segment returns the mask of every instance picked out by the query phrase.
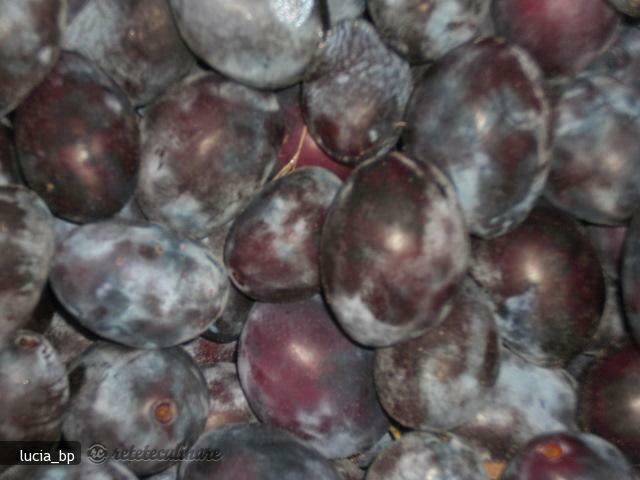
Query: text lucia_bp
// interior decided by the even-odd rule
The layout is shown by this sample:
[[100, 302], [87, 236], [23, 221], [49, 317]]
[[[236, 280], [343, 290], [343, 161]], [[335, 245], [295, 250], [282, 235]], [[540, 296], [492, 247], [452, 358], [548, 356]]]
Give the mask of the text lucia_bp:
[[66, 442], [62, 444], [54, 442], [0, 442], [0, 465], [76, 465], [80, 463], [81, 459], [81, 447], [79, 442]]

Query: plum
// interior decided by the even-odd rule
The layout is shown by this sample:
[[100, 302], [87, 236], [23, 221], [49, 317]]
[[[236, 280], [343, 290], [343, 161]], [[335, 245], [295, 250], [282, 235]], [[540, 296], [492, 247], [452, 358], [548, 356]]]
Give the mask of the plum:
[[216, 74], [200, 73], [189, 77], [169, 90], [145, 111], [142, 126], [142, 164], [136, 199], [143, 212], [150, 220], [164, 224], [185, 235], [198, 239], [206, 238], [211, 232], [232, 220], [249, 202], [251, 198], [265, 183], [273, 171], [284, 132], [284, 127], [276, 95], [271, 93], [255, 91], [236, 83], [222, 80]]
[[609, 76], [618, 80], [627, 86], [640, 91], [640, 28], [636, 25], [624, 25], [614, 43], [597, 59], [589, 66], [588, 71]]
[[549, 128], [550, 110], [542, 85], [539, 70], [527, 54], [520, 49], [494, 38], [487, 38], [463, 46], [453, 51], [425, 73], [417, 83], [407, 111], [407, 127], [403, 136], [403, 149], [410, 157], [439, 166], [452, 182], [464, 212], [466, 223], [473, 234], [487, 238], [501, 235], [514, 228], [524, 220], [543, 190], [549, 170]]
[[[71, 387], [71, 402], [63, 423], [63, 434], [66, 439], [72, 439], [88, 446], [98, 443], [104, 446], [109, 453], [117, 449], [139, 448], [177, 450], [178, 446], [190, 447], [202, 432], [207, 418], [208, 399], [206, 382], [199, 368], [183, 350], [177, 347], [155, 350], [139, 350], [103, 342], [97, 342], [83, 353], [69, 368], [69, 379]], [[171, 467], [171, 459], [121, 460], [125, 465], [138, 475], [149, 475]]]
[[91, 60], [113, 79], [126, 94], [133, 105], [146, 105], [195, 67], [195, 60], [178, 33], [167, 0], [89, 0], [82, 3], [69, 21], [64, 34], [63, 43], [64, 48], [84, 55]]
[[53, 317], [51, 323], [43, 333], [46, 340], [50, 342], [55, 349], [61, 361], [64, 365], [68, 365], [97, 340], [96, 336], [81, 326], [68, 314], [56, 312]]
[[220, 343], [212, 341], [202, 336], [180, 346], [194, 359], [194, 360], [200, 367], [204, 368], [220, 362], [235, 362], [236, 357], [237, 343], [236, 341], [225, 343]]
[[253, 0], [170, 0], [178, 27], [184, 39], [194, 52], [215, 69], [235, 80], [256, 88], [275, 89], [292, 85], [300, 80], [322, 38], [322, 24], [318, 0], [264, 0], [257, 2]]
[[493, 0], [492, 13], [497, 33], [511, 42], [519, 45], [529, 51], [548, 76], [572, 75], [583, 69], [605, 50], [614, 39], [618, 31], [619, 17], [605, 0]]
[[317, 296], [300, 302], [276, 304], [255, 303], [240, 339], [238, 355], [238, 368], [241, 383], [251, 407], [261, 421], [286, 429], [328, 458], [344, 458], [369, 448], [380, 438], [387, 428], [388, 422], [377, 399], [373, 379], [374, 356], [372, 352], [351, 342], [335, 324], [321, 298]]
[[0, 480], [84, 480], [88, 479], [95, 480], [137, 480], [136, 476], [122, 464], [112, 461], [99, 464], [92, 463], [91, 461], [85, 460], [81, 465], [54, 465], [32, 466], [17, 466], [10, 469], [0, 476]]
[[596, 251], [571, 217], [551, 207], [536, 207], [520, 227], [503, 236], [489, 240], [476, 240], [472, 244], [471, 276], [489, 292], [497, 310], [498, 326], [504, 342], [514, 351], [530, 361], [545, 366], [561, 366], [583, 350], [597, 330], [605, 304], [606, 290], [603, 274]]
[[640, 344], [640, 214], [637, 212], [628, 229], [624, 247], [624, 251], [622, 275], [622, 285], [624, 305], [624, 309], [628, 319], [631, 330], [638, 344]]
[[9, 129], [2, 125], [2, 120], [0, 117], [0, 185], [21, 184], [21, 179], [14, 153], [14, 149], [9, 131]]
[[30, 318], [40, 299], [48, 277], [55, 246], [55, 240], [52, 217], [45, 204], [36, 194], [24, 187], [17, 186], [0, 186], [0, 250], [3, 254], [0, 258], [0, 270], [2, 274], [0, 284], [0, 310], [2, 314], [0, 321], [0, 342], [9, 334], [29, 322]]
[[43, 80], [56, 62], [60, 51], [60, 45], [65, 22], [66, 0], [0, 0], [0, 117], [13, 110], [20, 104], [33, 88]]
[[439, 0], [428, 2], [421, 0], [368, 0], [368, 8], [376, 26], [390, 46], [414, 63], [437, 60], [450, 51], [482, 34], [488, 15], [491, 0]]
[[411, 92], [411, 72], [408, 64], [386, 46], [373, 26], [364, 20], [340, 22], [331, 29], [308, 70], [303, 83], [302, 98], [303, 114], [312, 137], [333, 159], [349, 164], [357, 164], [371, 158], [377, 158], [392, 150], [400, 137], [405, 109]]
[[620, 277], [624, 252], [624, 245], [627, 235], [628, 227], [626, 224], [621, 226], [586, 225], [585, 231], [595, 249], [597, 250], [603, 268], [606, 275], [612, 280], [617, 281]]
[[65, 52], [47, 78], [33, 90], [16, 111], [15, 120], [16, 144], [21, 168], [27, 182], [45, 201], [54, 214], [76, 223], [83, 223], [106, 219], [120, 210], [134, 193], [139, 163], [139, 133], [136, 115], [124, 94], [102, 73], [81, 56]]
[[42, 335], [25, 330], [19, 330], [4, 340], [0, 347], [0, 403], [3, 407], [0, 413], [0, 441], [57, 441], [60, 436], [63, 415], [67, 407], [69, 399], [69, 385], [65, 368], [52, 346]]
[[268, 184], [235, 220], [225, 244], [225, 264], [230, 277], [238, 288], [246, 295], [259, 301], [268, 302], [297, 301], [320, 292], [319, 254], [321, 233], [327, 211], [341, 185], [340, 180], [330, 172], [318, 167], [306, 167], [294, 171]]
[[211, 341], [223, 344], [234, 342], [238, 339], [254, 302], [230, 282], [229, 285], [228, 298], [224, 309], [221, 315], [201, 334], [206, 338]]
[[321, 275], [325, 295], [340, 324], [353, 339], [365, 345], [380, 347], [388, 346], [418, 337], [442, 321], [451, 307], [451, 300], [467, 270], [469, 254], [469, 242], [461, 211], [451, 185], [437, 167], [429, 164], [420, 164], [399, 153], [393, 153], [380, 159], [369, 161], [359, 166], [344, 184], [328, 213], [323, 230], [321, 248]]
[[329, 12], [331, 26], [335, 25], [341, 21], [355, 19], [361, 16], [366, 11], [366, 0], [326, 0]]
[[67, 237], [59, 248], [52, 267], [50, 279], [53, 290], [63, 305], [84, 327], [103, 337], [122, 344], [142, 348], [154, 348], [178, 345], [196, 337], [206, 330], [224, 309], [228, 293], [228, 281], [224, 271], [206, 249], [195, 242], [185, 239], [158, 225], [138, 221], [111, 220], [78, 227]]

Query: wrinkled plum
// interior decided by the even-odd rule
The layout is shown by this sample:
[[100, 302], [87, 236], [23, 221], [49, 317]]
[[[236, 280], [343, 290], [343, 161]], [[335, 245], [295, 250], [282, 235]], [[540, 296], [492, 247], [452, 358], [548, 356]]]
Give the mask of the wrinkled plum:
[[487, 302], [482, 300], [477, 288], [468, 284], [458, 297], [451, 311], [442, 324], [416, 339], [387, 348], [376, 350], [375, 381], [380, 400], [387, 413], [406, 427], [422, 430], [449, 430], [470, 420], [486, 404], [498, 376], [500, 347], [498, 331], [493, 314]]
[[435, 167], [429, 164], [421, 165], [397, 152], [380, 159], [367, 162], [356, 169], [339, 192], [327, 216], [323, 230], [321, 248], [321, 275], [326, 297], [340, 324], [353, 339], [365, 345], [388, 346], [417, 337], [443, 320], [451, 305], [451, 299], [468, 268], [469, 242], [461, 211], [457, 203], [453, 189], [444, 175]]
[[624, 25], [615, 42], [594, 62], [589, 67], [588, 71], [606, 75], [615, 78], [627, 86], [639, 90], [640, 88], [640, 27], [629, 25]]
[[209, 340], [203, 337], [199, 337], [191, 341], [182, 345], [182, 347], [194, 360], [200, 367], [205, 367], [213, 365], [219, 362], [235, 362], [237, 346], [237, 342], [221, 343]]
[[168, 2], [164, 0], [89, 0], [84, 2], [70, 19], [64, 34], [63, 44], [65, 49], [78, 52], [90, 59], [115, 81], [134, 105], [143, 105], [148, 103], [190, 71], [195, 65], [195, 60], [183, 42], [176, 28]]
[[373, 352], [360, 347], [350, 341], [335, 324], [321, 298], [316, 296], [301, 302], [284, 304], [255, 304], [241, 336], [238, 354], [238, 367], [241, 383], [252, 409], [263, 422], [286, 429], [328, 458], [344, 458], [369, 448], [382, 436], [389, 424], [377, 400], [373, 378], [374, 356]]
[[612, 226], [588, 225], [585, 229], [586, 233], [599, 255], [600, 261], [606, 275], [613, 280], [618, 280], [621, 274], [622, 262], [624, 251], [624, 245], [627, 235], [628, 225], [618, 226]]
[[314, 140], [333, 158], [344, 163], [356, 164], [389, 152], [395, 145], [400, 137], [405, 109], [411, 92], [411, 73], [409, 65], [383, 43], [374, 27], [364, 20], [343, 21], [331, 29], [308, 70], [303, 83], [302, 101], [304, 117]]
[[[97, 342], [82, 354], [69, 368], [69, 379], [71, 387], [71, 398], [68, 412], [63, 421], [63, 434], [66, 439], [78, 441], [87, 446], [99, 443], [110, 453], [116, 449], [139, 448], [176, 450], [179, 445], [189, 448], [203, 431], [208, 411], [208, 399], [206, 383], [198, 367], [180, 347], [156, 350], [137, 350], [104, 342]], [[122, 460], [125, 465], [138, 475], [148, 475], [171, 467], [171, 459], [160, 458], [141, 461]]]
[[236, 424], [224, 426], [205, 433], [193, 447], [193, 451], [205, 450], [213, 456], [217, 450], [222, 456], [221, 461], [209, 461], [187, 460], [180, 465], [179, 480], [207, 480], [215, 478], [217, 480], [295, 480], [299, 479], [312, 480], [340, 480], [339, 476], [332, 465], [316, 451], [303, 445], [288, 433], [278, 429], [261, 425]]
[[634, 218], [628, 230], [624, 247], [624, 251], [622, 275], [622, 285], [625, 311], [629, 320], [629, 324], [637, 342], [640, 346], [640, 213], [637, 213]]
[[580, 71], [595, 59], [615, 38], [620, 18], [605, 0], [494, 0], [492, 6], [492, 14], [497, 33], [509, 41], [519, 45], [529, 51], [548, 76], [569, 75]]
[[59, 313], [55, 313], [51, 322], [47, 329], [43, 332], [43, 336], [50, 342], [57, 352], [59, 357], [63, 364], [68, 365], [97, 340], [97, 337], [79, 325], [74, 320]]
[[59, 466], [55, 465], [37, 466], [17, 466], [12, 468], [0, 476], [0, 480], [85, 480], [89, 479], [94, 480], [137, 480], [137, 477], [128, 469], [123, 465], [114, 461], [97, 464], [86, 459], [81, 465], [65, 465]]
[[511, 460], [500, 480], [556, 480], [560, 478], [568, 480], [608, 480], [612, 478], [619, 480], [635, 480], [636, 478], [632, 467], [622, 453], [614, 446], [608, 442], [594, 435], [562, 432], [548, 434], [535, 438]]
[[20, 104], [33, 88], [44, 79], [55, 63], [60, 52], [60, 43], [65, 21], [66, 0], [0, 0], [0, 118]]
[[110, 217], [122, 208], [134, 192], [139, 164], [139, 134], [136, 115], [124, 94], [103, 74], [84, 58], [72, 53], [64, 53], [49, 76], [34, 89], [16, 111], [15, 122], [16, 143], [21, 168], [27, 182], [45, 201], [54, 214], [77, 223], [91, 222]]
[[610, 225], [622, 224], [630, 218], [640, 201], [640, 141], [637, 132], [640, 127], [640, 99], [637, 92], [614, 79], [604, 76], [581, 76], [565, 87], [554, 107], [553, 157], [545, 194], [551, 203], [578, 218], [592, 223]]
[[330, 17], [330, 24], [335, 25], [341, 21], [355, 19], [361, 16], [365, 12], [366, 6], [366, 0], [327, 0]]
[[537, 67], [525, 52], [496, 39], [489, 38], [463, 46], [447, 55], [418, 81], [407, 111], [407, 126], [403, 139], [403, 148], [411, 158], [437, 164], [453, 183], [465, 215], [466, 222], [472, 233], [484, 237], [498, 236], [514, 228], [525, 219], [543, 189], [549, 170], [549, 109]]
[[230, 277], [238, 288], [246, 295], [263, 302], [276, 302], [301, 300], [320, 292], [319, 256], [321, 232], [328, 209], [341, 186], [340, 180], [327, 170], [316, 167], [305, 167], [282, 177], [268, 184], [235, 220], [225, 244], [225, 264]]
[[2, 120], [0, 117], [0, 185], [20, 184], [21, 182], [19, 171], [14, 154], [13, 147], [8, 128], [4, 127], [2, 124]]
[[158, 225], [126, 220], [112, 220], [83, 226], [74, 230], [58, 249], [50, 276], [52, 288], [64, 307], [86, 328], [103, 337], [122, 344], [142, 348], [166, 347], [183, 343], [201, 334], [223, 312], [228, 294], [228, 281], [224, 271], [206, 249], [192, 241], [184, 239]]
[[0, 411], [0, 441], [29, 441], [58, 440], [61, 431], [62, 419], [69, 400], [69, 386], [64, 365], [51, 345], [42, 335], [24, 330], [19, 330], [11, 336], [7, 338], [0, 348], [0, 403], [3, 407]]
[[241, 387], [235, 363], [219, 362], [202, 370], [208, 386], [209, 394], [209, 409], [205, 431], [214, 429], [230, 423], [247, 423], [258, 422], [249, 405]]
[[606, 296], [605, 281], [596, 251], [571, 217], [553, 208], [537, 207], [520, 227], [503, 236], [489, 240], [477, 240], [472, 245], [471, 274], [478, 283], [489, 292], [497, 310], [498, 325], [503, 339], [510, 348], [530, 361], [545, 366], [561, 366], [586, 347], [597, 329], [603, 312]]
[[422, 480], [426, 478], [430, 480], [482, 480], [487, 478], [479, 457], [470, 447], [455, 437], [442, 440], [430, 434], [414, 432], [404, 436], [381, 452], [369, 469], [366, 476], [367, 480]]
[[201, 239], [231, 220], [243, 209], [271, 175], [284, 132], [280, 109], [275, 94], [255, 91], [241, 85], [220, 79], [217, 75], [204, 73], [191, 76], [172, 88], [146, 111], [142, 123], [142, 163], [137, 195], [139, 206], [149, 219], [169, 226], [179, 232], [194, 238]]
[[368, 8], [375, 24], [387, 42], [395, 49], [414, 63], [436, 60], [455, 48], [475, 38], [482, 32], [489, 13], [490, 0], [438, 0], [431, 2], [420, 0], [368, 0]]
[[471, 421], [453, 431], [467, 440], [480, 450], [487, 449], [496, 462], [507, 460], [535, 436], [554, 431], [567, 430], [577, 430], [575, 421], [577, 398], [574, 381], [564, 370], [548, 369], [529, 363], [503, 348], [499, 377], [487, 406], [480, 410]]
[[0, 341], [11, 332], [28, 323], [31, 315], [39, 301], [48, 276], [55, 246], [55, 239], [52, 216], [40, 198], [29, 190], [21, 186], [0, 186], [0, 252], [0, 269], [2, 273], [0, 280]]
[[322, 24], [318, 0], [264, 0], [257, 2], [253, 0], [170, 0], [178, 26], [183, 37], [194, 52], [215, 69], [233, 79], [253, 87], [272, 89], [289, 86], [300, 80], [322, 38]]

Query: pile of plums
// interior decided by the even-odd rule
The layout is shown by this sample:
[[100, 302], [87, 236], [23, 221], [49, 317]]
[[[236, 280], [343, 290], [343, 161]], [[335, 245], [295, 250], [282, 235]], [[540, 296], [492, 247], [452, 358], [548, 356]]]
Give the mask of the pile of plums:
[[559, 480], [640, 480], [640, 0], [0, 0], [0, 441], [81, 442], [80, 465], [0, 465], [0, 480]]

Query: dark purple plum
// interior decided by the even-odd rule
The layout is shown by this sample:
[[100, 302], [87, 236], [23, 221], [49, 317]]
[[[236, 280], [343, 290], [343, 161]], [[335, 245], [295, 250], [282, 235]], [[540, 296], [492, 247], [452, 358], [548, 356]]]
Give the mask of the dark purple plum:
[[580, 426], [587, 431], [602, 437], [618, 447], [635, 466], [640, 465], [640, 386], [640, 350], [633, 346], [612, 352], [595, 362], [588, 370], [581, 380], [579, 394], [579, 410], [578, 415]]
[[63, 415], [69, 401], [69, 386], [64, 365], [51, 345], [42, 335], [25, 330], [20, 330], [5, 339], [0, 347], [0, 413], [0, 441], [57, 441], [60, 436]]
[[229, 287], [228, 298], [224, 310], [220, 316], [203, 332], [203, 336], [214, 342], [223, 343], [235, 342], [239, 337], [254, 302], [239, 290], [229, 281]]
[[519, 45], [529, 51], [548, 76], [571, 75], [583, 69], [608, 47], [615, 38], [619, 24], [619, 17], [605, 0], [493, 0], [492, 13], [497, 33], [511, 42]]
[[298, 301], [320, 292], [319, 256], [321, 233], [327, 211], [341, 186], [340, 180], [329, 171], [316, 167], [305, 167], [284, 176], [268, 184], [236, 219], [226, 239], [225, 250], [225, 264], [230, 277], [238, 288], [246, 295], [259, 301], [268, 302]]
[[398, 153], [393, 153], [383, 158], [367, 162], [356, 169], [339, 192], [327, 216], [323, 230], [321, 249], [321, 274], [325, 295], [340, 324], [354, 340], [369, 346], [387, 346], [418, 337], [442, 321], [451, 307], [451, 300], [467, 270], [469, 253], [469, 242], [462, 215], [452, 187], [444, 175], [435, 166], [418, 163]]
[[253, 0], [169, 0], [182, 36], [194, 52], [216, 70], [237, 81], [256, 88], [274, 89], [288, 86], [300, 81], [322, 38], [322, 23], [318, 0], [264, 0], [257, 2]]
[[55, 237], [53, 229], [53, 219], [44, 202], [33, 192], [22, 186], [0, 186], [0, 250], [2, 254], [0, 258], [0, 313], [0, 341], [11, 332], [28, 323], [32, 314], [40, 299], [48, 277], [55, 246]]
[[0, 476], [0, 480], [85, 480], [89, 479], [94, 480], [136, 480], [139, 478], [123, 465], [113, 461], [97, 464], [85, 459], [83, 464], [77, 465], [57, 465], [35, 466], [17, 466], [10, 469]]
[[195, 242], [185, 239], [158, 225], [137, 221], [112, 220], [82, 226], [74, 230], [59, 247], [51, 270], [50, 281], [56, 295], [66, 309], [85, 327], [97, 335], [122, 344], [140, 348], [154, 348], [178, 345], [196, 337], [206, 330], [223, 312], [228, 297], [228, 281], [224, 270], [207, 250]]
[[344, 20], [351, 20], [359, 17], [366, 11], [366, 0], [327, 0], [327, 3], [330, 16], [330, 23], [332, 26]]
[[554, 106], [553, 158], [545, 193], [548, 200], [556, 206], [580, 219], [597, 224], [614, 225], [622, 224], [630, 218], [640, 201], [640, 141], [637, 132], [640, 127], [640, 99], [637, 91], [607, 76], [598, 75], [590, 76], [583, 75], [566, 85]]
[[614, 446], [608, 442], [594, 435], [579, 433], [560, 432], [547, 434], [536, 438], [526, 445], [510, 462], [500, 480], [608, 480], [612, 478], [619, 480], [636, 480], [637, 478], [632, 467], [622, 453]]
[[180, 480], [253, 480], [340, 480], [340, 477], [330, 462], [323, 457], [316, 451], [302, 444], [285, 431], [271, 427], [261, 425], [237, 424], [228, 425], [209, 431], [203, 435], [193, 447], [193, 451], [207, 451], [212, 457], [218, 450], [222, 457], [220, 461], [192, 460], [185, 461], [180, 465], [179, 474]]
[[202, 369], [220, 362], [235, 362], [236, 358], [237, 342], [221, 343], [209, 340], [201, 336], [181, 346], [194, 360]]
[[433, 435], [425, 433], [414, 432], [403, 436], [380, 453], [367, 472], [366, 480], [480, 480], [487, 479], [479, 456], [467, 445], [455, 437], [441, 439]]
[[343, 480], [364, 480], [365, 476], [365, 471], [358, 467], [352, 460], [348, 459], [334, 460], [333, 464], [339, 476]]
[[489, 14], [490, 0], [437, 0], [430, 2], [419, 0], [368, 0], [368, 8], [376, 26], [390, 46], [414, 63], [436, 60], [457, 47], [473, 39], [482, 33]]
[[459, 47], [445, 57], [418, 80], [407, 112], [407, 126], [403, 139], [403, 148], [410, 157], [438, 165], [454, 184], [470, 232], [482, 237], [498, 236], [514, 228], [524, 220], [542, 192], [549, 170], [549, 109], [538, 69], [528, 55], [520, 49], [492, 37]]
[[68, 365], [96, 341], [97, 337], [79, 325], [74, 320], [59, 313], [55, 313], [51, 322], [47, 329], [43, 332], [43, 336], [50, 342], [57, 352], [60, 359], [63, 364]]
[[14, 148], [10, 136], [9, 129], [2, 124], [2, 118], [0, 118], [0, 185], [21, 184], [21, 179], [14, 153]]
[[489, 240], [478, 240], [472, 243], [471, 275], [490, 295], [496, 307], [498, 324], [503, 341], [513, 350], [530, 361], [545, 366], [561, 366], [583, 350], [596, 332], [603, 312], [606, 296], [605, 281], [596, 251], [571, 217], [553, 208], [538, 206], [518, 228], [503, 236]]
[[640, 213], [637, 213], [634, 217], [628, 230], [624, 248], [624, 252], [622, 274], [622, 286], [624, 302], [624, 307], [633, 335], [640, 346]]
[[478, 412], [472, 420], [460, 427], [456, 428], [453, 432], [464, 438], [480, 451], [487, 450], [495, 462], [507, 460], [534, 437], [549, 432], [564, 430], [576, 431], [577, 427], [575, 423], [577, 397], [574, 380], [563, 370], [543, 368], [527, 362], [508, 350], [503, 349], [499, 377], [488, 404]]
[[209, 409], [205, 431], [211, 430], [232, 423], [253, 423], [258, 421], [248, 403], [241, 386], [235, 364], [230, 362], [219, 362], [211, 366], [201, 369], [207, 382], [209, 394]]
[[[206, 421], [208, 409], [208, 395], [206, 383], [200, 369], [182, 349], [177, 347], [157, 350], [138, 350], [98, 341], [83, 353], [69, 368], [69, 378], [71, 389], [71, 398], [68, 412], [64, 419], [63, 432], [65, 439], [77, 441], [86, 446], [98, 443], [104, 446], [109, 453], [116, 449], [139, 448], [176, 450], [179, 446], [190, 447], [202, 432]], [[137, 475], [149, 475], [171, 467], [171, 459], [137, 460], [121, 461]]]
[[241, 383], [251, 407], [261, 421], [286, 429], [328, 458], [344, 458], [363, 451], [372, 446], [383, 435], [389, 424], [377, 399], [373, 378], [374, 353], [351, 342], [335, 324], [321, 298], [316, 296], [301, 302], [282, 304], [255, 303], [241, 336], [238, 354], [238, 367]]
[[61, 37], [65, 22], [66, 0], [0, 0], [0, 118], [20, 104], [33, 88], [44, 79], [55, 63], [60, 52]]
[[589, 66], [589, 71], [613, 77], [629, 87], [640, 90], [640, 28], [633, 25], [624, 25], [614, 43], [593, 63]]
[[28, 322], [24, 324], [24, 329], [36, 332], [41, 334], [49, 328], [55, 314], [57, 307], [55, 296], [47, 284], [43, 290], [36, 306], [32, 312], [31, 316]]
[[349, 164], [356, 164], [383, 155], [393, 149], [400, 137], [405, 109], [411, 92], [411, 72], [408, 64], [386, 46], [373, 26], [364, 20], [340, 22], [330, 30], [307, 72], [303, 83], [302, 102], [304, 116], [312, 137], [333, 159]]
[[191, 76], [169, 90], [145, 112], [142, 124], [142, 163], [137, 195], [139, 206], [150, 220], [164, 224], [190, 237], [201, 239], [233, 219], [249, 202], [271, 175], [276, 163], [277, 153], [283, 138], [284, 128], [276, 95], [271, 93], [255, 91], [236, 83], [222, 80], [215, 74], [202, 73]]
[[615, 226], [587, 225], [585, 229], [586, 233], [599, 255], [600, 260], [605, 273], [610, 279], [617, 281], [621, 275], [622, 261], [624, 253], [624, 245], [627, 235], [628, 225]]
[[636, 17], [640, 16], [640, 1], [636, 0], [608, 0], [617, 10], [626, 15]]
[[64, 34], [63, 45], [65, 49], [75, 51], [90, 59], [115, 81], [134, 105], [144, 105], [151, 101], [195, 67], [195, 60], [183, 42], [177, 30], [167, 0], [88, 0], [83, 3], [68, 24]]
[[441, 324], [416, 339], [376, 351], [375, 374], [376, 387], [381, 403], [389, 415], [404, 426], [419, 430], [446, 431], [471, 420], [476, 413], [486, 405], [498, 376], [500, 363], [500, 340], [494, 316], [487, 301], [483, 299], [478, 289], [469, 282], [457, 298], [451, 311]]
[[54, 214], [77, 223], [86, 223], [108, 218], [120, 210], [134, 193], [139, 163], [139, 134], [136, 115], [124, 94], [102, 73], [84, 58], [72, 53], [64, 53], [53, 70], [41, 84], [33, 90], [16, 111], [15, 122], [16, 144], [21, 168], [27, 182], [45, 201]]

